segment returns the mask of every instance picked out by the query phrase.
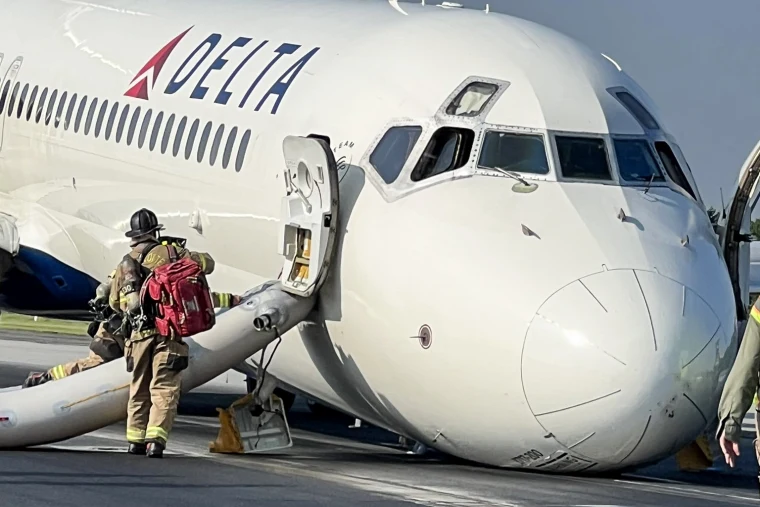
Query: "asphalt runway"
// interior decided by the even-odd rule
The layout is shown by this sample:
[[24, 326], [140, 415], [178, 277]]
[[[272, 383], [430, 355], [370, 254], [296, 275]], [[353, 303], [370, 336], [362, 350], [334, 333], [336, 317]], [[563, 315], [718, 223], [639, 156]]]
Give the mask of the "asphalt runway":
[[[678, 472], [673, 459], [635, 473], [606, 478], [541, 475], [536, 473], [506, 471], [469, 464], [438, 454], [415, 456], [398, 447], [397, 436], [372, 427], [349, 428], [352, 419], [316, 417], [300, 399], [288, 415], [295, 446], [282, 452], [263, 455], [221, 455], [208, 452], [208, 443], [215, 439], [218, 429], [217, 418], [179, 415], [164, 460], [154, 460], [125, 454], [124, 422], [61, 443], [20, 451], [0, 451], [0, 505], [31, 507], [98, 505], [119, 507], [171, 505], [194, 506], [301, 506], [328, 505], [337, 507], [360, 505], [385, 506], [551, 506], [687, 506], [760, 505], [751, 440], [745, 440], [737, 469], [727, 470], [718, 460], [714, 469], [696, 473]], [[3, 362], [4, 352], [13, 344], [37, 342], [54, 346], [66, 337], [0, 335], [0, 388], [19, 384], [31, 369], [41, 369], [57, 362], [54, 356], [47, 365]]]

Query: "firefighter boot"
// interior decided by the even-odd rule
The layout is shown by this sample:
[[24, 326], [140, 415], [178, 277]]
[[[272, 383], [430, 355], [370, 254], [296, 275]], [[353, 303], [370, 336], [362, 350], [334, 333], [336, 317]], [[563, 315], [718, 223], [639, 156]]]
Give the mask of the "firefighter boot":
[[145, 443], [129, 443], [128, 452], [129, 454], [140, 455], [146, 455], [147, 448]]
[[158, 442], [150, 442], [147, 447], [147, 456], [150, 458], [163, 458], [163, 453], [165, 446]]
[[48, 372], [31, 372], [25, 380], [21, 388], [27, 388], [40, 385], [53, 379], [51, 377]]

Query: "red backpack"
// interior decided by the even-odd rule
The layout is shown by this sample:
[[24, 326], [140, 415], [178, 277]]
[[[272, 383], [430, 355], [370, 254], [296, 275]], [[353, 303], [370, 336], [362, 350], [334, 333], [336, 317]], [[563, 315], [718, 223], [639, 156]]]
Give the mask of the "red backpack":
[[[215, 323], [214, 307], [206, 277], [199, 264], [189, 257], [178, 259], [174, 246], [167, 246], [170, 256], [169, 262], [154, 269], [143, 282], [140, 298], [142, 305], [150, 304], [154, 307], [155, 325], [158, 332], [163, 336], [179, 338], [188, 337], [211, 329]], [[138, 261], [141, 265], [144, 258], [153, 247], [145, 250]], [[146, 301], [148, 295], [150, 300]]]

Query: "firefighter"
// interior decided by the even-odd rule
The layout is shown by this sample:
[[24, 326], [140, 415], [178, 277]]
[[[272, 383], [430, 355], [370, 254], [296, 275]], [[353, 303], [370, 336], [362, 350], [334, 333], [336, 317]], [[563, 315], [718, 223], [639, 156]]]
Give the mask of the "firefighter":
[[109, 276], [107, 282], [100, 284], [96, 290], [96, 297], [89, 303], [96, 316], [88, 328], [88, 334], [93, 338], [89, 346], [90, 351], [87, 357], [53, 367], [45, 372], [33, 372], [28, 376], [23, 385], [24, 388], [36, 386], [52, 380], [59, 380], [66, 377], [95, 367], [123, 356], [124, 346], [124, 338], [121, 328], [121, 319], [108, 307], [108, 300], [114, 273]]
[[[738, 455], [742, 429], [742, 420], [750, 408], [758, 391], [758, 376], [760, 372], [760, 299], [757, 299], [751, 309], [750, 314], [738, 353], [724, 386], [718, 409], [718, 421], [717, 435], [725, 460], [730, 467], [734, 467]], [[753, 447], [760, 467], [760, 430], [758, 418], [760, 414], [756, 412], [756, 437], [753, 442]]]
[[[171, 261], [173, 255], [178, 259], [189, 257], [200, 265], [206, 275], [213, 273], [215, 264], [210, 254], [188, 251], [177, 238], [159, 239], [158, 232], [163, 229], [153, 211], [143, 208], [133, 214], [130, 221], [130, 230], [125, 233], [130, 240], [131, 251], [117, 267], [108, 302], [114, 310], [126, 317], [131, 324], [131, 331], [125, 346], [127, 369], [132, 375], [129, 391], [127, 418], [128, 453], [161, 458], [175, 417], [180, 394], [181, 372], [188, 367], [188, 346], [181, 338], [161, 335], [155, 327], [155, 317], [148, 308], [141, 308], [140, 289], [143, 282], [151, 271]], [[214, 307], [232, 307], [240, 303], [240, 297], [232, 294], [211, 292]]]

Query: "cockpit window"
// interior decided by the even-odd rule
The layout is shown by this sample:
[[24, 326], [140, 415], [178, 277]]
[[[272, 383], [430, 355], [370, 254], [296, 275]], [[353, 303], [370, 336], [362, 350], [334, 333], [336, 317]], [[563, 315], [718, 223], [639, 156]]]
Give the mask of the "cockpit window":
[[637, 120], [641, 124], [647, 129], [652, 130], [658, 130], [659, 126], [655, 119], [643, 105], [631, 94], [625, 91], [620, 91], [615, 94], [618, 98]]
[[632, 140], [627, 140], [615, 139], [614, 144], [616, 155], [622, 181], [635, 182], [664, 181], [664, 177], [657, 163], [648, 141], [640, 139]]
[[655, 143], [655, 148], [666, 171], [672, 180], [686, 191], [696, 200], [698, 200], [690, 185], [673, 151], [668, 143], [663, 141], [659, 141]]
[[556, 136], [555, 138], [561, 170], [564, 178], [611, 181], [611, 174], [604, 140], [599, 138]]
[[434, 133], [411, 175], [411, 180], [416, 182], [459, 168], [465, 165], [469, 159], [474, 139], [474, 132], [469, 129], [450, 127], [441, 127]]
[[485, 135], [479, 158], [478, 166], [488, 168], [498, 168], [515, 172], [535, 174], [547, 174], [549, 170], [543, 137], [539, 135], [529, 135], [495, 131], [488, 131]]
[[409, 155], [421, 134], [422, 130], [421, 126], [399, 126], [390, 128], [384, 135], [374, 150], [369, 159], [370, 164], [375, 168], [378, 173], [387, 184], [391, 184], [395, 181], [402, 170]]
[[491, 98], [498, 90], [498, 86], [494, 84], [479, 82], [474, 82], [465, 87], [452, 101], [448, 106], [446, 110], [446, 114], [457, 116], [471, 117], [478, 116], [483, 110]]

